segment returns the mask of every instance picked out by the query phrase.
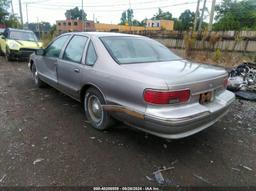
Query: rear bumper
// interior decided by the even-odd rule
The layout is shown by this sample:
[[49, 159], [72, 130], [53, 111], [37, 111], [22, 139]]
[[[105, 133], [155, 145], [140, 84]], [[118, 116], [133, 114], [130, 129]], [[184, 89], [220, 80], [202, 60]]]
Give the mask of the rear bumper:
[[161, 108], [157, 107], [147, 108], [145, 113], [136, 114], [139, 116], [144, 116], [143, 119], [140, 117], [136, 117], [136, 115], [131, 115], [128, 113], [124, 114], [116, 111], [118, 118], [122, 120], [129, 125], [138, 129], [160, 137], [171, 139], [177, 139], [186, 137], [192, 135], [205, 129], [215, 123], [228, 112], [229, 107], [235, 98], [234, 94], [226, 90], [216, 95], [216, 96], [214, 101], [206, 105], [202, 105], [198, 103], [195, 103], [190, 105], [166, 107]]

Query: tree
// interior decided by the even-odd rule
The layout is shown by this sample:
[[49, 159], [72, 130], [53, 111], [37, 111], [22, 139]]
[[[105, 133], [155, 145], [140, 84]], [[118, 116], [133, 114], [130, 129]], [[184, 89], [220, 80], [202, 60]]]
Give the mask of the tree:
[[0, 23], [4, 24], [6, 20], [9, 15], [8, 11], [7, 11], [10, 5], [10, 1], [8, 0], [0, 0]]
[[7, 27], [20, 28], [21, 26], [21, 25], [16, 15], [12, 14], [9, 13], [8, 10], [10, 6], [10, 0], [0, 0], [0, 24], [3, 24]]
[[127, 18], [126, 11], [123, 11], [120, 21], [121, 21], [120, 24], [121, 25], [125, 25], [127, 21]]
[[40, 23], [29, 23], [28, 25], [28, 29], [34, 31], [34, 32], [38, 32], [38, 26], [40, 30], [42, 32], [49, 32], [51, 29], [51, 24], [48, 22], [42, 22]]
[[186, 10], [182, 13], [181, 14], [179, 18], [179, 19], [181, 23], [181, 29], [183, 30], [187, 30], [193, 27], [193, 23], [195, 18], [195, 13], [190, 11], [191, 10], [186, 9], [188, 10]]
[[123, 25], [129, 24], [127, 25], [133, 25], [133, 18], [134, 16], [133, 9], [128, 9], [125, 11], [123, 11], [120, 19], [120, 23], [118, 24]]
[[21, 25], [16, 15], [9, 15], [6, 21], [5, 20], [5, 24], [7, 27], [16, 28], [21, 28]]
[[178, 31], [188, 30], [193, 27], [193, 23], [195, 18], [195, 13], [190, 11], [188, 8], [187, 10], [186, 10], [182, 13], [181, 14], [177, 20], [177, 18], [173, 18], [174, 22], [174, 30], [180, 30]]
[[217, 14], [215, 18], [216, 22], [213, 26], [215, 30], [235, 30], [252, 29], [256, 29], [256, 5], [255, 0], [244, 0], [240, 1], [232, 0], [223, 0], [221, 4], [216, 6], [216, 10]]
[[131, 25], [132, 25], [132, 21], [134, 16], [133, 13], [133, 9], [128, 9], [127, 12], [127, 16], [128, 24]]
[[132, 25], [135, 26], [144, 26], [143, 23], [135, 19], [132, 21]]
[[152, 20], [171, 20], [172, 19], [172, 15], [169, 11], [165, 12], [161, 11], [163, 10], [159, 8], [158, 11], [159, 12], [155, 14], [152, 18]]
[[71, 19], [84, 20], [82, 19], [87, 20], [87, 14], [83, 11], [85, 10], [80, 9], [77, 7], [76, 7], [72, 9], [66, 10], [65, 15], [66, 19]]

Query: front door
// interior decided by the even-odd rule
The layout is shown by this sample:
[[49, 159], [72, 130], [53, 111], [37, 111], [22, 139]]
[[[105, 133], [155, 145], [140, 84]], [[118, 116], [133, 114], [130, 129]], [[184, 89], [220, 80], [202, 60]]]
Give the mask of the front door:
[[57, 73], [58, 79], [58, 87], [64, 92], [75, 98], [79, 98], [79, 93], [81, 86], [81, 73], [82, 69], [84, 66], [82, 63], [82, 58], [84, 54], [84, 50], [88, 39], [87, 37], [78, 35], [74, 35], [66, 47], [61, 60], [59, 60], [58, 65]]
[[65, 35], [60, 37], [54, 41], [46, 48], [44, 56], [39, 57], [40, 61], [38, 63], [36, 67], [40, 77], [50, 85], [54, 87], [58, 86], [57, 85], [57, 66], [59, 57], [62, 50], [70, 35]]

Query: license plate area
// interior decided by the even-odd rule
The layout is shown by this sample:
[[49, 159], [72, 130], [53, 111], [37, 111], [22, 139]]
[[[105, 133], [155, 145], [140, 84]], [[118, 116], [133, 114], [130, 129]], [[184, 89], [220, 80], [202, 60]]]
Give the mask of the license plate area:
[[213, 92], [204, 92], [206, 93], [202, 93], [200, 94], [199, 103], [203, 105], [208, 103], [212, 101], [213, 99]]

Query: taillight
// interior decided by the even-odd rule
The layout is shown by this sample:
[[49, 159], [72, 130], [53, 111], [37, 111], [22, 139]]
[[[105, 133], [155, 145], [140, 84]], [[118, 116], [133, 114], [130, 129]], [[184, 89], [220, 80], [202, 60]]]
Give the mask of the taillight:
[[187, 90], [169, 91], [164, 91], [158, 90], [146, 89], [144, 92], [144, 99], [147, 103], [156, 104], [166, 104], [179, 103], [183, 103], [188, 101], [190, 97], [190, 90], [186, 89]]
[[228, 79], [226, 77], [224, 80], [224, 88], [227, 88], [228, 83]]

